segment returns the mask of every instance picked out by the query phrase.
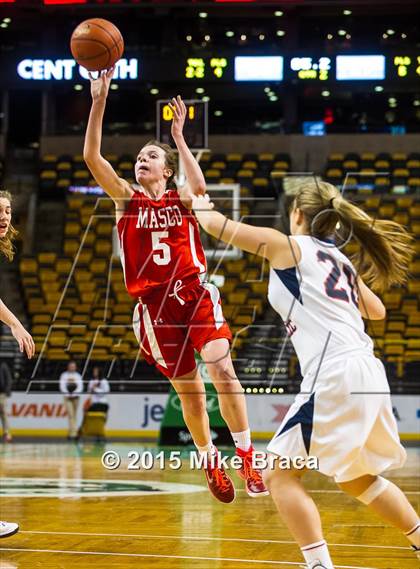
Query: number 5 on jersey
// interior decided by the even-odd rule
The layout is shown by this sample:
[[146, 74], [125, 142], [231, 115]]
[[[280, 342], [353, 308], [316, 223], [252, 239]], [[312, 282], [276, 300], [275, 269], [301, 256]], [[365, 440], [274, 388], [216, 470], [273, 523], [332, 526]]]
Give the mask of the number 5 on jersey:
[[171, 257], [171, 253], [169, 245], [160, 241], [160, 239], [168, 238], [169, 234], [168, 231], [158, 231], [151, 233], [152, 243], [152, 250], [158, 252], [153, 255], [154, 262], [158, 265], [166, 265], [170, 263]]

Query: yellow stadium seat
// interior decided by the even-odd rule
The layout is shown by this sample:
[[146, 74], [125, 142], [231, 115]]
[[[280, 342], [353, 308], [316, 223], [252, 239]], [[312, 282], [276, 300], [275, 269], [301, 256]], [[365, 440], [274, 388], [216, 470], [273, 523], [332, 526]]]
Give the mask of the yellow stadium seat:
[[70, 171], [72, 170], [72, 166], [71, 162], [67, 161], [60, 161], [62, 162], [58, 162], [56, 166], [57, 171]]
[[217, 169], [209, 168], [211, 169], [206, 170], [204, 174], [206, 178], [220, 178], [221, 174], [221, 171]]
[[273, 166], [273, 170], [287, 170], [289, 169], [289, 165], [288, 162], [281, 160], [279, 160], [275, 162]]
[[55, 282], [57, 279], [57, 274], [54, 269], [45, 269], [41, 268], [38, 273], [40, 281], [51, 282]]
[[376, 170], [379, 171], [385, 172], [389, 172], [390, 168], [390, 163], [388, 160], [384, 160], [380, 159], [381, 160], [376, 160], [374, 164]]
[[354, 160], [345, 160], [343, 163], [343, 169], [348, 170], [355, 172], [359, 170], [359, 163]]
[[39, 253], [38, 256], [38, 261], [39, 265], [54, 265], [57, 256], [56, 253], [50, 253], [44, 252], [46, 253]]
[[80, 246], [80, 242], [78, 240], [68, 239], [64, 242], [64, 254], [69, 256], [71, 257], [75, 256]]
[[238, 292], [230, 293], [228, 296], [228, 300], [229, 304], [244, 304], [246, 301], [248, 296], [248, 292], [244, 291], [245, 292]]
[[49, 153], [42, 156], [42, 162], [46, 163], [50, 163], [55, 164], [57, 160], [57, 156], [55, 154]]
[[242, 161], [243, 157], [243, 155], [239, 153], [228, 153], [226, 157], [226, 161], [229, 163], [235, 162], [237, 163]]
[[211, 163], [211, 169], [224, 170], [226, 167], [226, 163], [222, 161], [216, 161]]
[[266, 162], [270, 161], [274, 161], [274, 154], [272, 153], [260, 153], [258, 156], [259, 161]]
[[409, 209], [413, 202], [413, 200], [412, 198], [408, 196], [403, 196], [405, 197], [400, 197], [396, 199], [396, 202], [397, 208], [404, 209]]
[[411, 217], [416, 218], [420, 218], [420, 203], [417, 203], [410, 207], [409, 212]]
[[36, 274], [38, 270], [38, 264], [36, 259], [30, 258], [23, 258], [20, 262], [20, 272], [23, 274]]
[[65, 232], [66, 237], [76, 237], [80, 235], [81, 229], [79, 223], [75, 222], [67, 222], [65, 225], [64, 234]]

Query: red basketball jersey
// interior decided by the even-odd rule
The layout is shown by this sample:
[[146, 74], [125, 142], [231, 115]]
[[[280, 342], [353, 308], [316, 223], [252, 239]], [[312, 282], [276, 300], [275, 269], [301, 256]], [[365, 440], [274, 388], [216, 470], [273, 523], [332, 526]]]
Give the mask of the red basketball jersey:
[[206, 272], [206, 260], [199, 234], [198, 224], [192, 212], [184, 207], [176, 190], [167, 190], [160, 200], [154, 200], [138, 190], [134, 194], [123, 216], [117, 224], [120, 242], [120, 251], [126, 287], [132, 297], [146, 297], [151, 291], [155, 292], [159, 287], [164, 292], [172, 282]]

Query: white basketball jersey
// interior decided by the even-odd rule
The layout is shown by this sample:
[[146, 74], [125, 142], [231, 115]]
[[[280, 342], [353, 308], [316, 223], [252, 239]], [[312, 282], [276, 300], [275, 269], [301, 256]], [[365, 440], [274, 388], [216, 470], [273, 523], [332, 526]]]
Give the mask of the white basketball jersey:
[[322, 361], [360, 349], [373, 353], [373, 342], [364, 330], [364, 324], [358, 306], [358, 298], [356, 282], [356, 271], [349, 259], [331, 242], [318, 240], [310, 236], [291, 236], [299, 246], [301, 253], [301, 259], [297, 267], [281, 270], [270, 268], [268, 299], [273, 308], [282, 316], [299, 360], [303, 375], [317, 368]]

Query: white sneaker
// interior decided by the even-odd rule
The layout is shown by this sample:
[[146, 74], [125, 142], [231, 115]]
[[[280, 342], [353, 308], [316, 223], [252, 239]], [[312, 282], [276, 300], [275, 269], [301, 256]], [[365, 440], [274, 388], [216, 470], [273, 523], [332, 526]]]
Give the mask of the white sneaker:
[[11, 536], [15, 534], [19, 531], [19, 525], [15, 523], [11, 523], [5, 522], [0, 521], [0, 538], [3, 538]]

